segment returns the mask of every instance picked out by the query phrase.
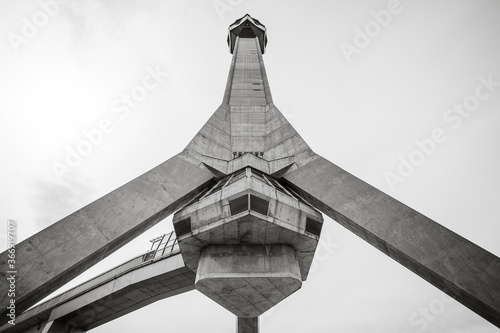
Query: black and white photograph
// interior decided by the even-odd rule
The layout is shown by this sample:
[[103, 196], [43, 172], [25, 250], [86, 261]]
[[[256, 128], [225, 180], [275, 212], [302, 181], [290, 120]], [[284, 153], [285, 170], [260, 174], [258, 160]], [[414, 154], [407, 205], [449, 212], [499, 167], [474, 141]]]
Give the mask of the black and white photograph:
[[255, 333], [492, 333], [500, 332], [500, 6], [499, 0], [312, 0], [0, 0], [0, 333], [220, 332]]

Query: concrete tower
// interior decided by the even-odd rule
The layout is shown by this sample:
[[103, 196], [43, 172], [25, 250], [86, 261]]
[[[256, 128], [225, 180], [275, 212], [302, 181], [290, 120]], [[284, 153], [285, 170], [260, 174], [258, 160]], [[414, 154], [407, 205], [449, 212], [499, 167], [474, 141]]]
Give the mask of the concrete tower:
[[[315, 153], [305, 142], [274, 105], [263, 61], [267, 43], [266, 28], [258, 20], [246, 15], [229, 26], [228, 45], [233, 56], [222, 104], [183, 151], [151, 170], [18, 244], [17, 255], [16, 308], [19, 312], [28, 308], [162, 219], [175, 212], [174, 222], [184, 262], [176, 263], [177, 276], [163, 275], [165, 279], [182, 280], [182, 286], [168, 289], [169, 295], [195, 288], [238, 316], [238, 330], [242, 332], [257, 332], [259, 315], [297, 290], [306, 278], [320, 234], [323, 221], [319, 210], [381, 251], [500, 328], [500, 259], [492, 254], [352, 175]], [[2, 308], [0, 325], [8, 319], [6, 315], [8, 282], [2, 278], [0, 298]], [[0, 255], [0, 266], [7, 267], [8, 251]], [[153, 296], [146, 296], [151, 298], [138, 305], [130, 306], [130, 311], [156, 300]], [[92, 318], [85, 318], [82, 329], [92, 328]]]
[[311, 150], [272, 103], [271, 94], [262, 57], [267, 43], [266, 27], [257, 20], [246, 14], [230, 26], [227, 40], [230, 51], [233, 55], [222, 106], [215, 113], [186, 148], [191, 151], [197, 151], [202, 158], [201, 162], [224, 177], [199, 200], [176, 213], [173, 220], [180, 247], [187, 267], [197, 273], [195, 288], [241, 318], [255, 318], [300, 288], [302, 281], [306, 280], [318, 241], [323, 220], [322, 216], [303, 199], [270, 174], [276, 174], [291, 166], [296, 156]]

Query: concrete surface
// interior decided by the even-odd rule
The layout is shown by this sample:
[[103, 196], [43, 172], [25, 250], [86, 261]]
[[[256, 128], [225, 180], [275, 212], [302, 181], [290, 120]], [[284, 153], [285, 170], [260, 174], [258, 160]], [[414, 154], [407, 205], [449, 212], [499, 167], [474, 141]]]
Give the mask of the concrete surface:
[[[314, 154], [305, 142], [276, 107], [273, 102], [261, 51], [258, 44], [258, 39], [242, 38], [237, 38], [229, 73], [223, 101], [221, 105], [188, 145], [185, 152], [192, 163], [203, 163], [219, 171], [223, 174], [229, 174], [249, 165], [268, 174], [273, 174], [292, 165], [299, 166], [307, 162], [309, 156]], [[254, 152], [262, 153], [261, 158], [253, 156]], [[239, 152], [244, 154], [235, 158], [234, 154]]]
[[240, 318], [250, 318], [257, 317], [299, 289], [302, 285], [299, 266], [293, 247], [285, 245], [212, 245], [205, 247], [202, 251], [195, 282], [195, 288]]
[[[306, 280], [320, 236], [306, 231], [306, 219], [312, 219], [320, 224], [324, 221], [319, 212], [291, 195], [277, 189], [278, 184], [272, 185], [266, 180], [248, 168], [237, 177], [231, 178], [226, 185], [219, 190], [209, 194], [174, 214], [173, 222], [177, 232], [179, 244], [187, 266], [195, 272], [198, 268], [198, 263], [202, 249], [209, 244], [287, 244], [292, 246], [296, 251], [300, 267], [302, 280]], [[233, 215], [230, 209], [230, 201], [244, 196], [248, 196], [248, 202], [252, 203], [252, 196], [257, 196], [270, 202], [266, 215], [253, 211], [250, 206], [243, 212]], [[191, 232], [183, 235], [178, 229], [179, 222], [189, 219]]]

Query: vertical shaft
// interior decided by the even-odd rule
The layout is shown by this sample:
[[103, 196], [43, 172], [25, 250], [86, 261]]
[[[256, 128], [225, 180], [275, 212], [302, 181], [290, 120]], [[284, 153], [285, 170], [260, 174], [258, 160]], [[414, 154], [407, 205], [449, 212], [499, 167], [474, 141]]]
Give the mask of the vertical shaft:
[[261, 68], [263, 65], [261, 58], [260, 49], [258, 45], [258, 38], [244, 38], [238, 37], [236, 42], [234, 55], [235, 61], [233, 61], [231, 70], [232, 74], [230, 85], [229, 104], [237, 106], [264, 106], [268, 104], [264, 82], [264, 76]]
[[237, 317], [237, 333], [258, 333], [259, 331], [259, 321], [258, 317], [248, 318]]

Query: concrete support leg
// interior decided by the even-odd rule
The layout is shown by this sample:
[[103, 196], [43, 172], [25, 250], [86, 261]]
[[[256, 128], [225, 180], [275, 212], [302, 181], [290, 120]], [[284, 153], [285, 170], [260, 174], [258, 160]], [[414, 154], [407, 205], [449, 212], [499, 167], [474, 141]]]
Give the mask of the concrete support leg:
[[359, 179], [321, 157], [317, 156], [312, 161], [296, 170], [287, 173], [284, 177], [298, 193], [315, 207], [389, 256], [498, 327], [500, 327], [500, 259], [494, 255]]
[[248, 318], [237, 317], [237, 333], [258, 333], [259, 331], [259, 322], [258, 317]]
[[[160, 221], [182, 207], [211, 183], [213, 176], [210, 172], [188, 162], [183, 155], [177, 155], [135, 179], [75, 212], [16, 245], [16, 268], [22, 279], [16, 280], [16, 311], [20, 313], [50, 294]], [[7, 308], [9, 300], [3, 290], [9, 290], [7, 279], [1, 278], [0, 283], [0, 326], [7, 322]], [[7, 267], [8, 254], [7, 250], [0, 254], [0, 267]]]

